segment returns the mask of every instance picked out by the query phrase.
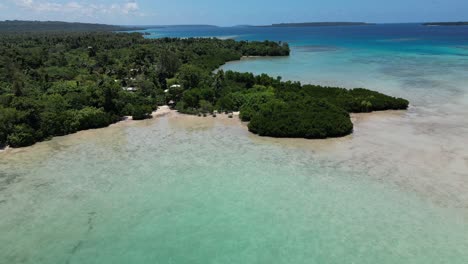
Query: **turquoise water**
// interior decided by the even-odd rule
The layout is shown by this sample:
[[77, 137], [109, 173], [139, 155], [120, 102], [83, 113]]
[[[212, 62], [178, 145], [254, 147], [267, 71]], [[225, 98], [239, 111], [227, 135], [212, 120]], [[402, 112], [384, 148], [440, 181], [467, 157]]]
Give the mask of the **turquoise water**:
[[153, 30], [154, 36], [215, 36], [245, 39], [282, 38], [291, 42], [294, 51], [289, 58], [250, 59], [226, 64], [223, 69], [281, 74], [283, 78], [346, 87], [362, 86], [411, 99], [412, 106], [408, 111], [358, 115], [353, 117], [356, 133], [345, 138], [326, 140], [276, 139], [255, 137], [236, 119], [191, 117], [174, 114], [152, 120], [120, 123], [104, 129], [86, 131], [40, 143], [28, 148], [7, 151], [0, 154], [0, 263], [425, 263], [468, 263], [468, 107], [468, 60], [463, 46], [468, 45], [466, 28], [436, 29], [418, 28], [414, 25], [389, 25], [376, 28], [342, 28], [295, 30], [234, 28]]

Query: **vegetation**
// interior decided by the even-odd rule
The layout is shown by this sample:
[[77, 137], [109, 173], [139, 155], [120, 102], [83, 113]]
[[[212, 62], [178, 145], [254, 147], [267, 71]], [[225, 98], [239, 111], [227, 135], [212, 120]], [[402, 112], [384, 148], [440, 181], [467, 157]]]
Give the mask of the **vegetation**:
[[214, 109], [227, 112], [240, 111], [240, 118], [244, 121], [249, 121], [249, 130], [262, 136], [318, 138], [335, 137], [347, 135], [353, 131], [353, 126], [351, 122], [349, 113], [366, 112], [393, 109], [407, 109], [409, 102], [404, 99], [391, 97], [377, 92], [360, 88], [349, 90], [341, 88], [310, 85], [302, 85], [298, 82], [282, 82], [280, 78], [273, 78], [264, 74], [256, 76], [250, 73], [225, 72], [219, 71], [213, 78], [211, 85], [206, 85], [199, 88], [186, 90], [181, 97], [177, 109], [185, 113], [209, 112], [212, 108], [206, 109], [201, 105], [209, 102], [215, 106]]
[[[13, 147], [27, 146], [54, 136], [67, 134], [86, 129], [103, 127], [120, 120], [125, 116], [132, 116], [136, 120], [151, 117], [150, 112], [159, 106], [174, 100], [182, 112], [198, 109], [192, 113], [213, 111], [216, 102], [232, 90], [243, 87], [224, 87], [224, 74], [213, 75], [211, 72], [227, 61], [236, 60], [248, 55], [253, 56], [266, 55], [273, 56], [289, 54], [289, 45], [272, 42], [238, 42], [231, 40], [205, 39], [175, 39], [167, 38], [154, 40], [146, 39], [139, 33], [66, 33], [27, 33], [0, 34], [0, 146], [9, 145]], [[182, 84], [172, 88], [170, 84]]]
[[81, 23], [74, 23], [54, 21], [30, 21], [10, 20], [5, 21], [0, 21], [0, 32], [16, 33], [21, 32], [86, 32], [97, 31], [101, 32], [108, 31], [121, 31], [142, 29], [143, 28], [118, 26], [101, 24]]
[[287, 102], [280, 100], [272, 100], [260, 106], [260, 110], [253, 116], [248, 126], [249, 130], [262, 136], [286, 137], [322, 138], [343, 136], [352, 132], [353, 126], [347, 112], [340, 108], [331, 104], [324, 100], [320, 100], [309, 98], [295, 102]]
[[151, 118], [151, 113], [158, 105], [171, 104], [180, 112], [205, 116], [215, 111], [231, 113], [239, 110], [242, 121], [250, 121], [248, 130], [263, 136], [319, 138], [342, 136], [351, 133], [353, 128], [349, 112], [366, 112], [390, 109], [407, 109], [408, 101], [361, 88], [349, 90], [340, 88], [303, 85], [297, 82], [283, 82], [280, 77], [274, 78], [264, 74], [256, 76], [250, 73], [213, 71], [226, 62], [239, 59], [243, 56], [289, 56], [289, 44], [266, 41], [258, 42], [195, 38], [187, 39], [164, 38], [160, 39], [146, 39], [139, 33], [54, 33], [17, 34], [0, 34], [0, 146], [22, 147], [59, 135], [66, 135], [80, 130], [103, 127], [120, 120], [125, 116], [131, 116], [136, 120]]
[[428, 23], [423, 23], [423, 25], [428, 26], [468, 26], [468, 22], [432, 22]]

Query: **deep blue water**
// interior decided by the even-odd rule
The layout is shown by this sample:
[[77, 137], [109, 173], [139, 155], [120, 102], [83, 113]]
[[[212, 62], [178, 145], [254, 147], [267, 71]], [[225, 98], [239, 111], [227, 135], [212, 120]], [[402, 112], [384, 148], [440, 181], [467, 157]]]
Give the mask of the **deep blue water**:
[[468, 83], [468, 26], [424, 26], [420, 24], [378, 24], [380, 25], [323, 27], [201, 27], [170, 27], [145, 30], [149, 38], [172, 37], [215, 37], [225, 39], [229, 38], [237, 40], [268, 40], [288, 42], [292, 49], [291, 57], [283, 58], [265, 58], [229, 63], [222, 69], [252, 72], [257, 74], [264, 73], [302, 82], [350, 88], [363, 87], [410, 99], [414, 106], [444, 104], [458, 100], [463, 100], [463, 104], [467, 103], [468, 88], [463, 84]]
[[230, 38], [238, 40], [268, 40], [289, 42], [292, 47], [312, 45], [321, 45], [353, 48], [366, 47], [364, 48], [404, 52], [418, 52], [424, 54], [452, 54], [468, 56], [468, 26], [443, 27], [437, 26], [424, 26], [420, 24], [378, 24], [380, 25], [358, 26], [312, 27], [269, 28], [265, 27], [174, 27], [151, 29], [143, 31], [151, 33], [151, 37], [207, 37]]

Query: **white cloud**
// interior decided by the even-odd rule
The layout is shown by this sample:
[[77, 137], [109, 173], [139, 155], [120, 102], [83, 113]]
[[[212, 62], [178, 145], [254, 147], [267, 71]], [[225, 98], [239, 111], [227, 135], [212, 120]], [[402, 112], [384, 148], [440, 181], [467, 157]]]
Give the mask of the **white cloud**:
[[56, 12], [73, 14], [74, 16], [78, 15], [90, 17], [93, 17], [104, 14], [109, 15], [125, 15], [134, 14], [143, 16], [143, 14], [139, 12], [139, 6], [136, 1], [130, 1], [122, 3], [118, 3], [109, 5], [99, 4], [95, 4], [84, 1], [79, 2], [73, 1], [65, 3], [61, 3], [43, 0], [10, 0], [19, 7], [26, 10], [43, 14]]
[[122, 12], [126, 13], [126, 14], [138, 11], [139, 9], [139, 7], [137, 3], [135, 2], [127, 2], [129, 3], [125, 3], [122, 7]]
[[21, 7], [28, 8], [32, 8], [33, 6], [33, 0], [14, 0], [13, 2], [19, 6]]

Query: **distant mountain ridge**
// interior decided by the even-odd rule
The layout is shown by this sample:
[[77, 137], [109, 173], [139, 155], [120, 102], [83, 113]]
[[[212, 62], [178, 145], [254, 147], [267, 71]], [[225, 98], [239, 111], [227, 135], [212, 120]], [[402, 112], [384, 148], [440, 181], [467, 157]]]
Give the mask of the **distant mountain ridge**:
[[120, 26], [112, 25], [89, 23], [70, 22], [52, 21], [32, 21], [10, 20], [0, 21], [0, 32], [8, 32], [12, 33], [16, 32], [59, 32], [63, 31], [70, 32], [93, 32], [116, 31], [121, 31], [134, 30], [145, 29], [142, 27]]
[[181, 25], [175, 24], [177, 25], [162, 25], [159, 27], [164, 27], [168, 28], [169, 27], [173, 28], [184, 27], [205, 27], [212, 28], [216, 28], [220, 27], [215, 25], [199, 24], [179, 24]]
[[269, 25], [259, 26], [256, 27], [312, 27], [331, 26], [355, 26], [370, 25], [374, 25], [374, 24], [362, 22], [305, 22], [303, 23], [282, 23]]
[[468, 22], [463, 22], [459, 21], [461, 22], [435, 22], [423, 23], [423, 25], [428, 26], [468, 26]]

